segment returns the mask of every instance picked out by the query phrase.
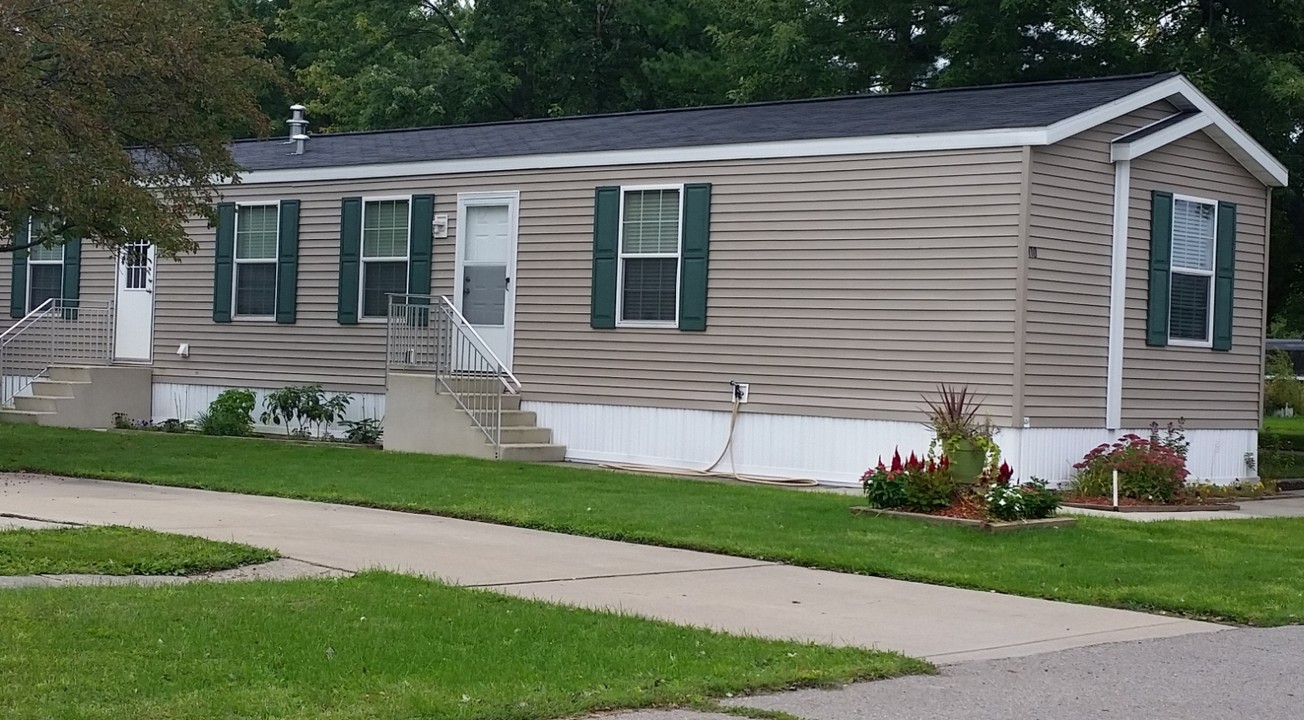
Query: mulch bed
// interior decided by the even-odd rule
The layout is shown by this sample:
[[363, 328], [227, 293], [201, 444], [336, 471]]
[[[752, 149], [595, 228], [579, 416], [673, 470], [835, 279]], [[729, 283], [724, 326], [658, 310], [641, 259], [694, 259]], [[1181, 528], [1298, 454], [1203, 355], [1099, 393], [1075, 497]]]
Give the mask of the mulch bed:
[[934, 516], [975, 520], [986, 520], [984, 504], [981, 498], [972, 494], [966, 494], [950, 506], [927, 513]]
[[1123, 512], [1179, 512], [1202, 511], [1228, 511], [1241, 509], [1238, 505], [1226, 499], [1216, 498], [1203, 499], [1199, 498], [1185, 499], [1179, 502], [1164, 504], [1150, 503], [1132, 498], [1119, 497], [1119, 507], [1115, 509], [1110, 498], [1074, 496], [1068, 496], [1062, 499], [1061, 505], [1067, 507]]

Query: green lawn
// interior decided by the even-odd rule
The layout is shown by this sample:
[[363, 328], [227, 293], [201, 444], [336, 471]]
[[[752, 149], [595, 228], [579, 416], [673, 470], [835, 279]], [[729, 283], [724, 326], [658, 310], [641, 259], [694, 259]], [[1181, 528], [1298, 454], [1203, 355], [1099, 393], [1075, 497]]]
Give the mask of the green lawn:
[[65, 588], [4, 591], [0, 601], [0, 706], [12, 720], [57, 718], [159, 720], [262, 718], [329, 720], [433, 718], [493, 719], [566, 717], [609, 708], [698, 703], [730, 693], [836, 683], [931, 671], [928, 664], [888, 653], [738, 637], [640, 619], [521, 600], [400, 575], [369, 573], [346, 579], [210, 584], [157, 588]]
[[1292, 417], [1265, 417], [1263, 420], [1263, 429], [1268, 432], [1279, 433], [1304, 433], [1304, 416], [1296, 416]]
[[136, 529], [110, 526], [61, 529], [0, 531], [0, 575], [63, 574], [146, 575], [183, 575], [218, 571], [272, 560], [278, 556], [275, 552], [233, 543], [216, 542], [188, 536], [159, 533]]
[[847, 508], [857, 497], [624, 474], [570, 467], [517, 464], [260, 441], [142, 433], [111, 433], [0, 425], [0, 469], [28, 470], [330, 501], [432, 513], [569, 533], [704, 550], [823, 568], [1109, 606], [1162, 611], [1262, 625], [1293, 624], [1304, 618], [1304, 532], [1304, 520], [1289, 519], [1146, 523], [1090, 518], [1071, 529], [996, 535], [893, 519], [850, 516]]

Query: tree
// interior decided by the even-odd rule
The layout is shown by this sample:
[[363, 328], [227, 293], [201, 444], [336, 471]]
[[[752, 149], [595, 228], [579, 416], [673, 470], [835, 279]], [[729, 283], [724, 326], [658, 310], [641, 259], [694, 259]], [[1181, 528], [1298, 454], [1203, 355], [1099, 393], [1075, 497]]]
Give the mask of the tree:
[[0, 251], [11, 251], [31, 244], [16, 234], [34, 214], [43, 219], [38, 243], [75, 235], [101, 246], [113, 248], [146, 239], [165, 257], [194, 250], [183, 226], [190, 217], [210, 215], [215, 179], [234, 175], [238, 171], [227, 146], [234, 132], [244, 128], [264, 129], [266, 123], [257, 106], [258, 90], [271, 78], [269, 63], [256, 57], [263, 44], [258, 28], [234, 14], [226, 0], [6, 0], [0, 7], [0, 169]]

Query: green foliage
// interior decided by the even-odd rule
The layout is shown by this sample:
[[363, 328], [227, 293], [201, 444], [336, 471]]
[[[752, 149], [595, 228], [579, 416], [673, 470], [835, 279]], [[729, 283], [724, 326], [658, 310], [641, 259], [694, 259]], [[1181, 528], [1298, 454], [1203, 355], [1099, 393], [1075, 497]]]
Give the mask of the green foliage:
[[920, 461], [913, 452], [904, 463], [897, 451], [889, 468], [881, 460], [877, 466], [866, 471], [861, 479], [865, 494], [871, 507], [926, 513], [948, 507], [956, 499], [957, 483], [944, 457], [940, 462], [930, 457]]
[[1291, 414], [1304, 416], [1304, 384], [1297, 378], [1291, 358], [1287, 352], [1279, 349], [1271, 352], [1268, 357], [1266, 377], [1264, 381], [1264, 409], [1269, 414], [1276, 414], [1288, 408]]
[[924, 397], [929, 425], [934, 434], [934, 440], [930, 442], [929, 455], [936, 455], [938, 446], [942, 448], [944, 456], [957, 457], [971, 446], [985, 455], [984, 474], [989, 477], [994, 476], [1001, 461], [1000, 448], [993, 438], [997, 430], [988, 418], [978, 419], [984, 401], [965, 386], [954, 386], [939, 384], [936, 399]]
[[[256, 57], [263, 47], [258, 27], [232, 12], [228, 0], [153, 0], [145, 13], [139, 0], [5, 0], [0, 11], [0, 157], [0, 250], [12, 250], [15, 232], [33, 212], [58, 219], [45, 223], [38, 240], [56, 242], [75, 235], [100, 246], [117, 247], [148, 237], [163, 257], [194, 251], [195, 243], [184, 230], [193, 217], [210, 217], [215, 180], [238, 171], [227, 146], [234, 133], [267, 127], [257, 105], [258, 90], [273, 77], [267, 62]], [[128, 148], [149, 151], [154, 161], [137, 164]]]
[[992, 484], [983, 495], [986, 514], [994, 520], [1011, 521], [1048, 518], [1054, 516], [1059, 506], [1059, 495], [1056, 491], [1049, 489], [1045, 481], [1034, 477], [1024, 485]]
[[259, 420], [265, 424], [284, 425], [288, 436], [311, 437], [314, 429], [318, 439], [326, 439], [327, 427], [342, 418], [351, 401], [351, 396], [344, 394], [327, 395], [319, 383], [301, 386], [289, 386], [268, 393], [264, 400], [265, 409]]
[[229, 389], [224, 391], [210, 404], [208, 409], [196, 418], [196, 424], [200, 432], [207, 435], [230, 436], [252, 436], [252, 420], [250, 416], [255, 406], [255, 395], [251, 390], [237, 389]]
[[364, 418], [356, 421], [344, 420], [338, 423], [346, 429], [345, 439], [349, 442], [363, 444], [377, 444], [383, 435], [383, 428], [380, 421], [375, 418]]
[[1101, 444], [1086, 454], [1082, 461], [1074, 465], [1076, 473], [1069, 487], [1069, 494], [1086, 497], [1112, 497], [1113, 471], [1118, 470], [1120, 496], [1155, 503], [1169, 503], [1181, 497], [1188, 474], [1184, 455], [1185, 439], [1178, 429], [1173, 437], [1144, 439], [1134, 434], [1125, 435], [1112, 444]]

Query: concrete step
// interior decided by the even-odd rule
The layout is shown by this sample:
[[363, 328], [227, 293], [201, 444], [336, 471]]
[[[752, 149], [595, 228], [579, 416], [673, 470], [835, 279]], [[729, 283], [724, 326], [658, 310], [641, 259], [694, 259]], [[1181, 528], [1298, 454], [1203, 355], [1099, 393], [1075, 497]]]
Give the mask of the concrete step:
[[18, 396], [13, 399], [15, 409], [21, 411], [28, 411], [55, 414], [58, 410], [58, 401], [72, 398], [59, 398], [47, 396]]
[[499, 459], [510, 461], [533, 462], [561, 462], [565, 460], [566, 447], [562, 445], [546, 443], [520, 443], [518, 444], [503, 444], [500, 449]]
[[25, 410], [0, 410], [0, 423], [25, 424], [43, 424], [42, 419], [53, 419], [56, 414], [52, 412], [44, 412]]
[[503, 426], [501, 430], [501, 436], [500, 440], [502, 444], [549, 444], [552, 440], [552, 432], [549, 428], [533, 426]]
[[88, 381], [67, 381], [49, 380], [41, 378], [34, 381], [31, 386], [32, 395], [50, 398], [71, 398], [76, 396], [79, 389], [87, 387], [92, 383]]
[[91, 372], [89, 367], [83, 366], [61, 365], [51, 366], [48, 372], [49, 378], [55, 381], [86, 383], [91, 382]]
[[532, 411], [511, 410], [504, 408], [501, 414], [503, 427], [529, 427], [537, 425], [537, 414]]
[[[481, 393], [464, 393], [457, 396], [471, 407], [492, 408], [495, 401], [495, 395], [488, 395]], [[519, 411], [521, 404], [521, 397], [518, 395], [504, 394], [501, 397], [501, 406], [504, 412], [509, 411]]]

